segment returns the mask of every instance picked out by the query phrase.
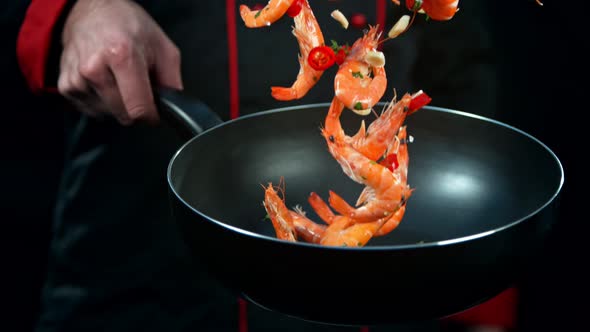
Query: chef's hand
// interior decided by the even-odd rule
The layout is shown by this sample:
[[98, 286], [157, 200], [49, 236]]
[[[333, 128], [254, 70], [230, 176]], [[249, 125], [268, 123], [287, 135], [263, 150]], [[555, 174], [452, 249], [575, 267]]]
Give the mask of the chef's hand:
[[183, 86], [180, 71], [180, 53], [178, 49], [157, 24], [140, 6], [128, 0], [78, 0], [67, 17], [62, 34], [63, 51], [61, 58], [58, 90], [84, 113], [95, 116], [108, 114], [114, 116], [122, 125], [129, 125], [137, 121], [156, 123], [159, 119], [154, 102], [151, 86], [161, 86], [181, 90]]

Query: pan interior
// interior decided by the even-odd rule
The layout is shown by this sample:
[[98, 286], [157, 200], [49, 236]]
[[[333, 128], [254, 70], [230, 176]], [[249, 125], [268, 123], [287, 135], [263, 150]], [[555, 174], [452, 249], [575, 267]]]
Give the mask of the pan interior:
[[[431, 107], [427, 107], [407, 118], [408, 134], [415, 138], [409, 147], [410, 159], [408, 182], [415, 190], [408, 202], [406, 214], [399, 227], [388, 235], [371, 240], [369, 246], [394, 245], [406, 245], [444, 241], [486, 232], [511, 224], [536, 212], [555, 197], [561, 186], [563, 175], [559, 162], [552, 152], [534, 138], [513, 128], [494, 121], [458, 112]], [[178, 195], [188, 204], [201, 213], [222, 223], [259, 234], [274, 238], [274, 231], [262, 205], [264, 193], [262, 185], [277, 184], [284, 177], [286, 202], [290, 208], [300, 204], [311, 219], [321, 222], [307, 203], [309, 193], [314, 191], [326, 200], [331, 189], [354, 205], [363, 187], [349, 179], [329, 153], [320, 130], [328, 109], [327, 105], [260, 113], [226, 123], [193, 139], [183, 146], [171, 163], [169, 171], [170, 182]], [[354, 134], [359, 127], [361, 118], [347, 111], [341, 120], [348, 135]], [[368, 116], [363, 119], [369, 123], [373, 116]]]

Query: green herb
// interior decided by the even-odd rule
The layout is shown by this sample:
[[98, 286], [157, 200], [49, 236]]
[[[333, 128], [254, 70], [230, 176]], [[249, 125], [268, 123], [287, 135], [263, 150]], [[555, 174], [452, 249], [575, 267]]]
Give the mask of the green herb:
[[361, 72], [352, 72], [352, 76], [356, 78], [361, 78], [362, 80], [363, 76]]
[[259, 10], [255, 15], [254, 18], [258, 18], [262, 11], [263, 10]]
[[331, 40], [331, 47], [334, 51], [336, 53], [339, 51], [340, 47], [336, 41], [335, 40]]
[[423, 1], [424, 0], [416, 0], [412, 9], [413, 11], [417, 11], [422, 7]]
[[354, 109], [357, 110], [362, 110], [364, 109], [362, 104], [361, 102], [357, 102], [354, 106]]

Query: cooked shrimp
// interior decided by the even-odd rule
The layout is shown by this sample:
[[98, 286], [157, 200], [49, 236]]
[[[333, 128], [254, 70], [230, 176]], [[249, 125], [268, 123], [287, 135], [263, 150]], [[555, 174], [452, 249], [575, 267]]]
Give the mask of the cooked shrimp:
[[252, 10], [246, 5], [240, 5], [240, 15], [246, 26], [250, 28], [256, 28], [270, 25], [278, 20], [284, 15], [295, 0], [270, 0], [266, 6], [259, 10]]
[[350, 218], [343, 216], [337, 216], [333, 223], [326, 230], [320, 244], [327, 246], [329, 246], [363, 247], [379, 230], [387, 220], [387, 217], [373, 222], [367, 223], [351, 224]]
[[383, 236], [388, 234], [394, 230], [400, 223], [404, 216], [406, 209], [406, 205], [404, 204], [394, 213], [392, 217], [383, 224], [374, 234], [374, 236]]
[[320, 243], [320, 242], [324, 235], [326, 228], [324, 225], [320, 225], [314, 222], [306, 217], [302, 210], [295, 209], [299, 211], [291, 211], [292, 220], [298, 237], [304, 241], [310, 243]]
[[[387, 148], [388, 153], [386, 157], [380, 159], [379, 163], [391, 170], [395, 177], [398, 184], [407, 187], [402, 197], [406, 200], [409, 198], [411, 191], [407, 185], [407, 175], [409, 160], [409, 156], [407, 146], [407, 139], [406, 126], [400, 128], [395, 140]], [[373, 196], [372, 188], [366, 186], [357, 201], [356, 206], [362, 205], [369, 201]]]
[[350, 139], [350, 143], [355, 149], [368, 158], [373, 160], [377, 160], [383, 157], [389, 147], [395, 139], [395, 137], [404, 121], [408, 112], [408, 108], [412, 99], [410, 94], [405, 94], [398, 103], [394, 100], [388, 104], [386, 108], [377, 119], [375, 119], [365, 130], [364, 122], [357, 134]]
[[329, 206], [322, 199], [317, 193], [313, 192], [309, 195], [308, 202], [321, 219], [328, 224], [332, 224], [332, 223], [336, 216], [331, 210]]
[[[316, 224], [305, 216], [305, 213], [300, 209], [293, 211], [288, 209], [285, 204], [284, 198], [281, 198], [271, 183], [265, 188], [265, 197], [263, 205], [273, 225], [277, 238], [292, 242], [296, 242], [300, 238], [307, 242], [314, 243], [319, 243], [325, 230], [325, 226]], [[284, 182], [278, 188], [280, 192], [284, 192]]]
[[402, 198], [399, 209], [394, 214], [378, 231], [374, 236], [382, 236], [388, 234], [396, 228], [402, 220], [406, 210], [406, 204], [413, 191], [407, 183], [408, 168], [409, 162], [409, 157], [407, 143], [408, 142], [406, 128], [404, 125], [400, 130], [397, 136], [397, 143], [396, 152], [398, 164], [393, 173], [397, 180], [403, 188]]
[[[351, 206], [342, 198], [330, 190], [329, 206], [315, 192], [310, 194], [308, 202], [316, 212], [329, 226], [320, 225], [307, 218], [301, 209], [290, 210], [285, 206], [284, 198], [279, 197], [272, 185], [267, 186], [264, 205], [272, 221], [278, 238], [290, 241], [302, 240], [308, 242], [331, 246], [363, 246], [374, 236], [381, 236], [389, 233], [398, 226], [405, 212], [407, 200], [412, 191], [407, 184], [407, 168], [409, 164], [406, 127], [401, 127], [393, 137], [380, 141], [388, 152], [396, 155], [396, 166], [387, 165], [388, 158], [381, 160], [379, 164], [358, 151], [349, 143], [353, 139], [345, 134], [340, 124], [340, 116], [345, 106], [335, 97], [330, 107], [322, 132], [328, 143], [329, 150], [341, 166], [345, 173], [355, 181], [366, 185], [357, 202], [357, 208]], [[405, 95], [400, 102], [390, 104], [381, 116], [386, 118], [398, 113], [407, 113], [403, 100], [409, 98]], [[370, 128], [381, 131], [385, 123], [397, 123], [392, 127], [398, 127], [403, 121], [387, 119]], [[330, 206], [340, 214], [335, 215]], [[280, 190], [284, 191], [283, 187], [279, 186]]]
[[300, 239], [306, 242], [329, 246], [363, 246], [371, 239], [386, 221], [385, 219], [372, 223], [367, 223], [354, 225], [349, 217], [335, 215], [325, 203], [316, 195], [311, 195], [309, 200], [316, 204], [319, 199], [320, 204], [325, 208], [324, 216], [328, 215], [331, 224], [327, 227], [326, 226], [317, 224], [306, 217], [304, 213], [299, 209], [292, 211], [287, 208], [284, 202], [284, 199], [279, 196], [272, 184], [265, 188], [265, 195], [264, 206], [272, 222], [277, 238], [292, 242], [296, 242]]
[[340, 67], [335, 77], [334, 82], [335, 94], [346, 107], [358, 113], [367, 114], [370, 109], [379, 101], [385, 92], [387, 84], [386, 74], [384, 68], [370, 65], [365, 59], [366, 55], [370, 52], [376, 51], [380, 37], [380, 33], [377, 27], [371, 27], [365, 35], [354, 43], [348, 55]]
[[349, 210], [344, 213], [332, 204], [332, 194], [330, 198], [330, 205], [338, 212], [345, 215], [358, 222], [371, 222], [389, 216], [399, 208], [404, 188], [394, 175], [388, 168], [377, 163], [361, 154], [345, 141], [345, 135], [340, 125], [339, 117], [342, 111], [342, 105], [335, 97], [325, 121], [325, 128], [321, 131], [326, 140], [330, 152], [340, 165], [343, 171], [354, 181], [365, 185], [371, 188], [371, 199], [365, 205], [353, 210]]
[[418, 8], [414, 8], [415, 4], [415, 0], [406, 0], [406, 5], [408, 9], [413, 10], [417, 10], [422, 9], [431, 19], [440, 21], [444, 21], [452, 19], [458, 10], [458, 6], [459, 0], [422, 0], [422, 5]]
[[294, 19], [295, 24], [292, 32], [298, 41], [300, 53], [298, 58], [300, 65], [300, 69], [298, 74], [296, 80], [291, 87], [271, 87], [271, 95], [277, 100], [286, 101], [299, 99], [305, 96], [309, 90], [313, 87], [323, 74], [323, 71], [313, 69], [309, 64], [307, 59], [311, 50], [315, 47], [324, 45], [324, 37], [317, 21], [311, 9], [307, 0], [301, 0], [301, 11]]
[[275, 190], [271, 183], [269, 183], [268, 187], [265, 188], [265, 198], [263, 202], [263, 205], [268, 215], [271, 220], [276, 233], [277, 238], [288, 241], [293, 242], [297, 241], [296, 233], [293, 224], [293, 220], [290, 212], [286, 206], [283, 198], [281, 198]]

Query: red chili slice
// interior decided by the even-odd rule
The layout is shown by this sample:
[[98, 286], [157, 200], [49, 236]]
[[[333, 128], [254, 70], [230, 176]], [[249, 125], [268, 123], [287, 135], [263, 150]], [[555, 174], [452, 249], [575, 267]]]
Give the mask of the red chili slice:
[[423, 92], [419, 92], [413, 96], [409, 106], [409, 111], [408, 115], [418, 110], [431, 102], [432, 98], [427, 95], [427, 94]]
[[346, 51], [342, 48], [341, 47], [335, 55], [335, 62], [339, 65], [341, 65], [344, 61], [346, 57]]
[[331, 67], [335, 62], [336, 58], [335, 54], [331, 47], [325, 46], [319, 46], [312, 49], [309, 54], [308, 58], [308, 62], [313, 69], [318, 70], [325, 70]]
[[297, 16], [300, 12], [302, 8], [301, 0], [294, 0], [293, 2], [286, 12], [288, 16], [292, 17], [292, 18]]

